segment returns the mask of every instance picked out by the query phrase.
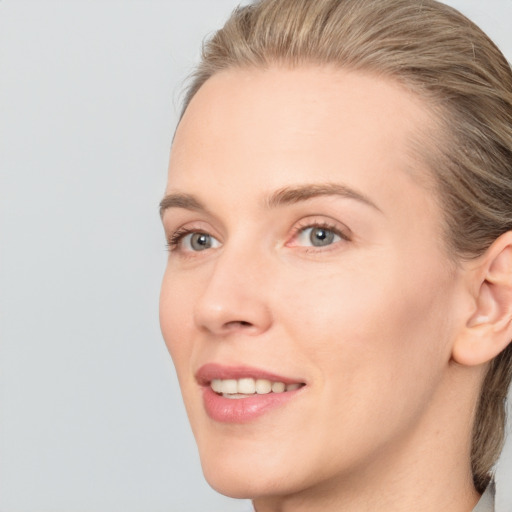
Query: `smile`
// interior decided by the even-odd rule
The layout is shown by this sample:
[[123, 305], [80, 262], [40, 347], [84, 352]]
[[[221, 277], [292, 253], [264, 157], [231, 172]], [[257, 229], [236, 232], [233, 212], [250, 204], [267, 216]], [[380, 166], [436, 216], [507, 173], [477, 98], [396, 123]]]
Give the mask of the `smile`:
[[207, 364], [200, 368], [195, 378], [203, 390], [203, 404], [206, 414], [213, 420], [223, 423], [245, 423], [250, 422], [271, 411], [285, 406], [295, 397], [302, 393], [305, 383], [294, 379], [276, 375], [263, 370], [245, 367], [231, 367], [214, 364]]
[[273, 393], [282, 393], [297, 390], [303, 385], [299, 383], [285, 384], [284, 382], [276, 381], [273, 382], [267, 379], [256, 379], [248, 377], [239, 379], [213, 379], [210, 384], [211, 389], [216, 393], [220, 394], [225, 398], [239, 399], [246, 398], [255, 394], [262, 395]]

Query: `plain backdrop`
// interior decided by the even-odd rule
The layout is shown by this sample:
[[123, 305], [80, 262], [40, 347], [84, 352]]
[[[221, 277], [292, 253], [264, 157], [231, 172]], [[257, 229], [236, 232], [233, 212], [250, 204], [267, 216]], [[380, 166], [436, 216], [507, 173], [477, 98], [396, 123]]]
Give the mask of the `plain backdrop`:
[[[167, 161], [183, 82], [198, 56], [202, 38], [220, 25], [237, 2], [233, 0], [32, 0], [2, 0], [0, 4], [0, 512], [230, 512], [245, 508], [247, 504], [219, 496], [204, 483], [170, 360], [160, 334], [157, 315], [159, 287], [167, 256], [157, 208], [165, 186]], [[512, 0], [459, 0], [450, 2], [480, 24], [512, 59]], [[512, 510], [512, 447], [509, 441], [498, 469], [499, 511]]]

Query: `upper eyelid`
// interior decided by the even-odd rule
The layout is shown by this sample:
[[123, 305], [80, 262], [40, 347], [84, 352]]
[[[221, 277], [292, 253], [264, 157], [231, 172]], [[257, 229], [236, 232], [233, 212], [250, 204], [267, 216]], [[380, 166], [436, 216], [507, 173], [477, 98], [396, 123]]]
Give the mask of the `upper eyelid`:
[[333, 233], [341, 238], [345, 238], [346, 236], [342, 231], [333, 226], [323, 225], [311, 225], [303, 228], [299, 228], [296, 232], [297, 234], [301, 234], [309, 230], [313, 230], [317, 229], [322, 230], [329, 231]]
[[[220, 240], [221, 234], [225, 232], [225, 227], [221, 220], [216, 218], [213, 214], [207, 213], [207, 215], [197, 214], [197, 212], [187, 210], [173, 207], [165, 210], [164, 214], [171, 210], [175, 211], [175, 215], [165, 215], [161, 218], [166, 238], [168, 239], [176, 232], [183, 229], [188, 229], [194, 232], [204, 232], [209, 234]], [[218, 227], [212, 227], [216, 225]]]
[[323, 216], [313, 216], [301, 220], [296, 223], [293, 229], [295, 234], [305, 229], [318, 227], [323, 228], [334, 231], [344, 238], [352, 239], [352, 230], [345, 224], [330, 218], [327, 218]]
[[210, 234], [218, 232], [218, 230], [212, 228], [211, 222], [201, 219], [196, 218], [192, 219], [183, 218], [177, 217], [177, 218], [164, 219], [163, 226], [167, 237], [172, 236], [175, 232], [186, 230], [194, 232], [200, 232], [204, 231]]

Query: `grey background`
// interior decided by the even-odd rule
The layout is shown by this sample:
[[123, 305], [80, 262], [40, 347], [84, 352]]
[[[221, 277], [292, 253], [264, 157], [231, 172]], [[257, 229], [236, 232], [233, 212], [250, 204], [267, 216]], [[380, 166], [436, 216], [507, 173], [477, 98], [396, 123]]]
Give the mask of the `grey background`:
[[[159, 287], [165, 263], [165, 245], [156, 209], [164, 189], [169, 148], [178, 109], [181, 84], [197, 57], [203, 36], [219, 26], [237, 2], [233, 0], [91, 0], [47, 1], [5, 0], [0, 1], [0, 509], [4, 512], [228, 512], [243, 509], [248, 504], [216, 495], [203, 481], [194, 444], [185, 416], [171, 362], [160, 335], [157, 316]], [[512, 60], [512, 0], [459, 0], [450, 2], [480, 24]], [[500, 511], [512, 509], [512, 442], [508, 443], [498, 469]]]

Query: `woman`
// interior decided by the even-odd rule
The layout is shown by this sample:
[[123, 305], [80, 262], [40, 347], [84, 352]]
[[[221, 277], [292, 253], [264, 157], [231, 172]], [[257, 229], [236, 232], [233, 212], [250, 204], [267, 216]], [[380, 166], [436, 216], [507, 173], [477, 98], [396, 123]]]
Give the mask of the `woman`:
[[256, 511], [493, 511], [492, 468], [503, 444], [505, 398], [512, 371], [512, 71], [502, 54], [480, 30], [455, 10], [431, 0], [265, 0], [237, 10], [205, 46], [202, 61], [190, 86], [171, 152], [169, 178], [161, 212], [169, 247], [169, 260], [162, 287], [160, 317], [163, 334], [174, 361], [206, 479], [216, 490], [231, 497], [252, 498]]

